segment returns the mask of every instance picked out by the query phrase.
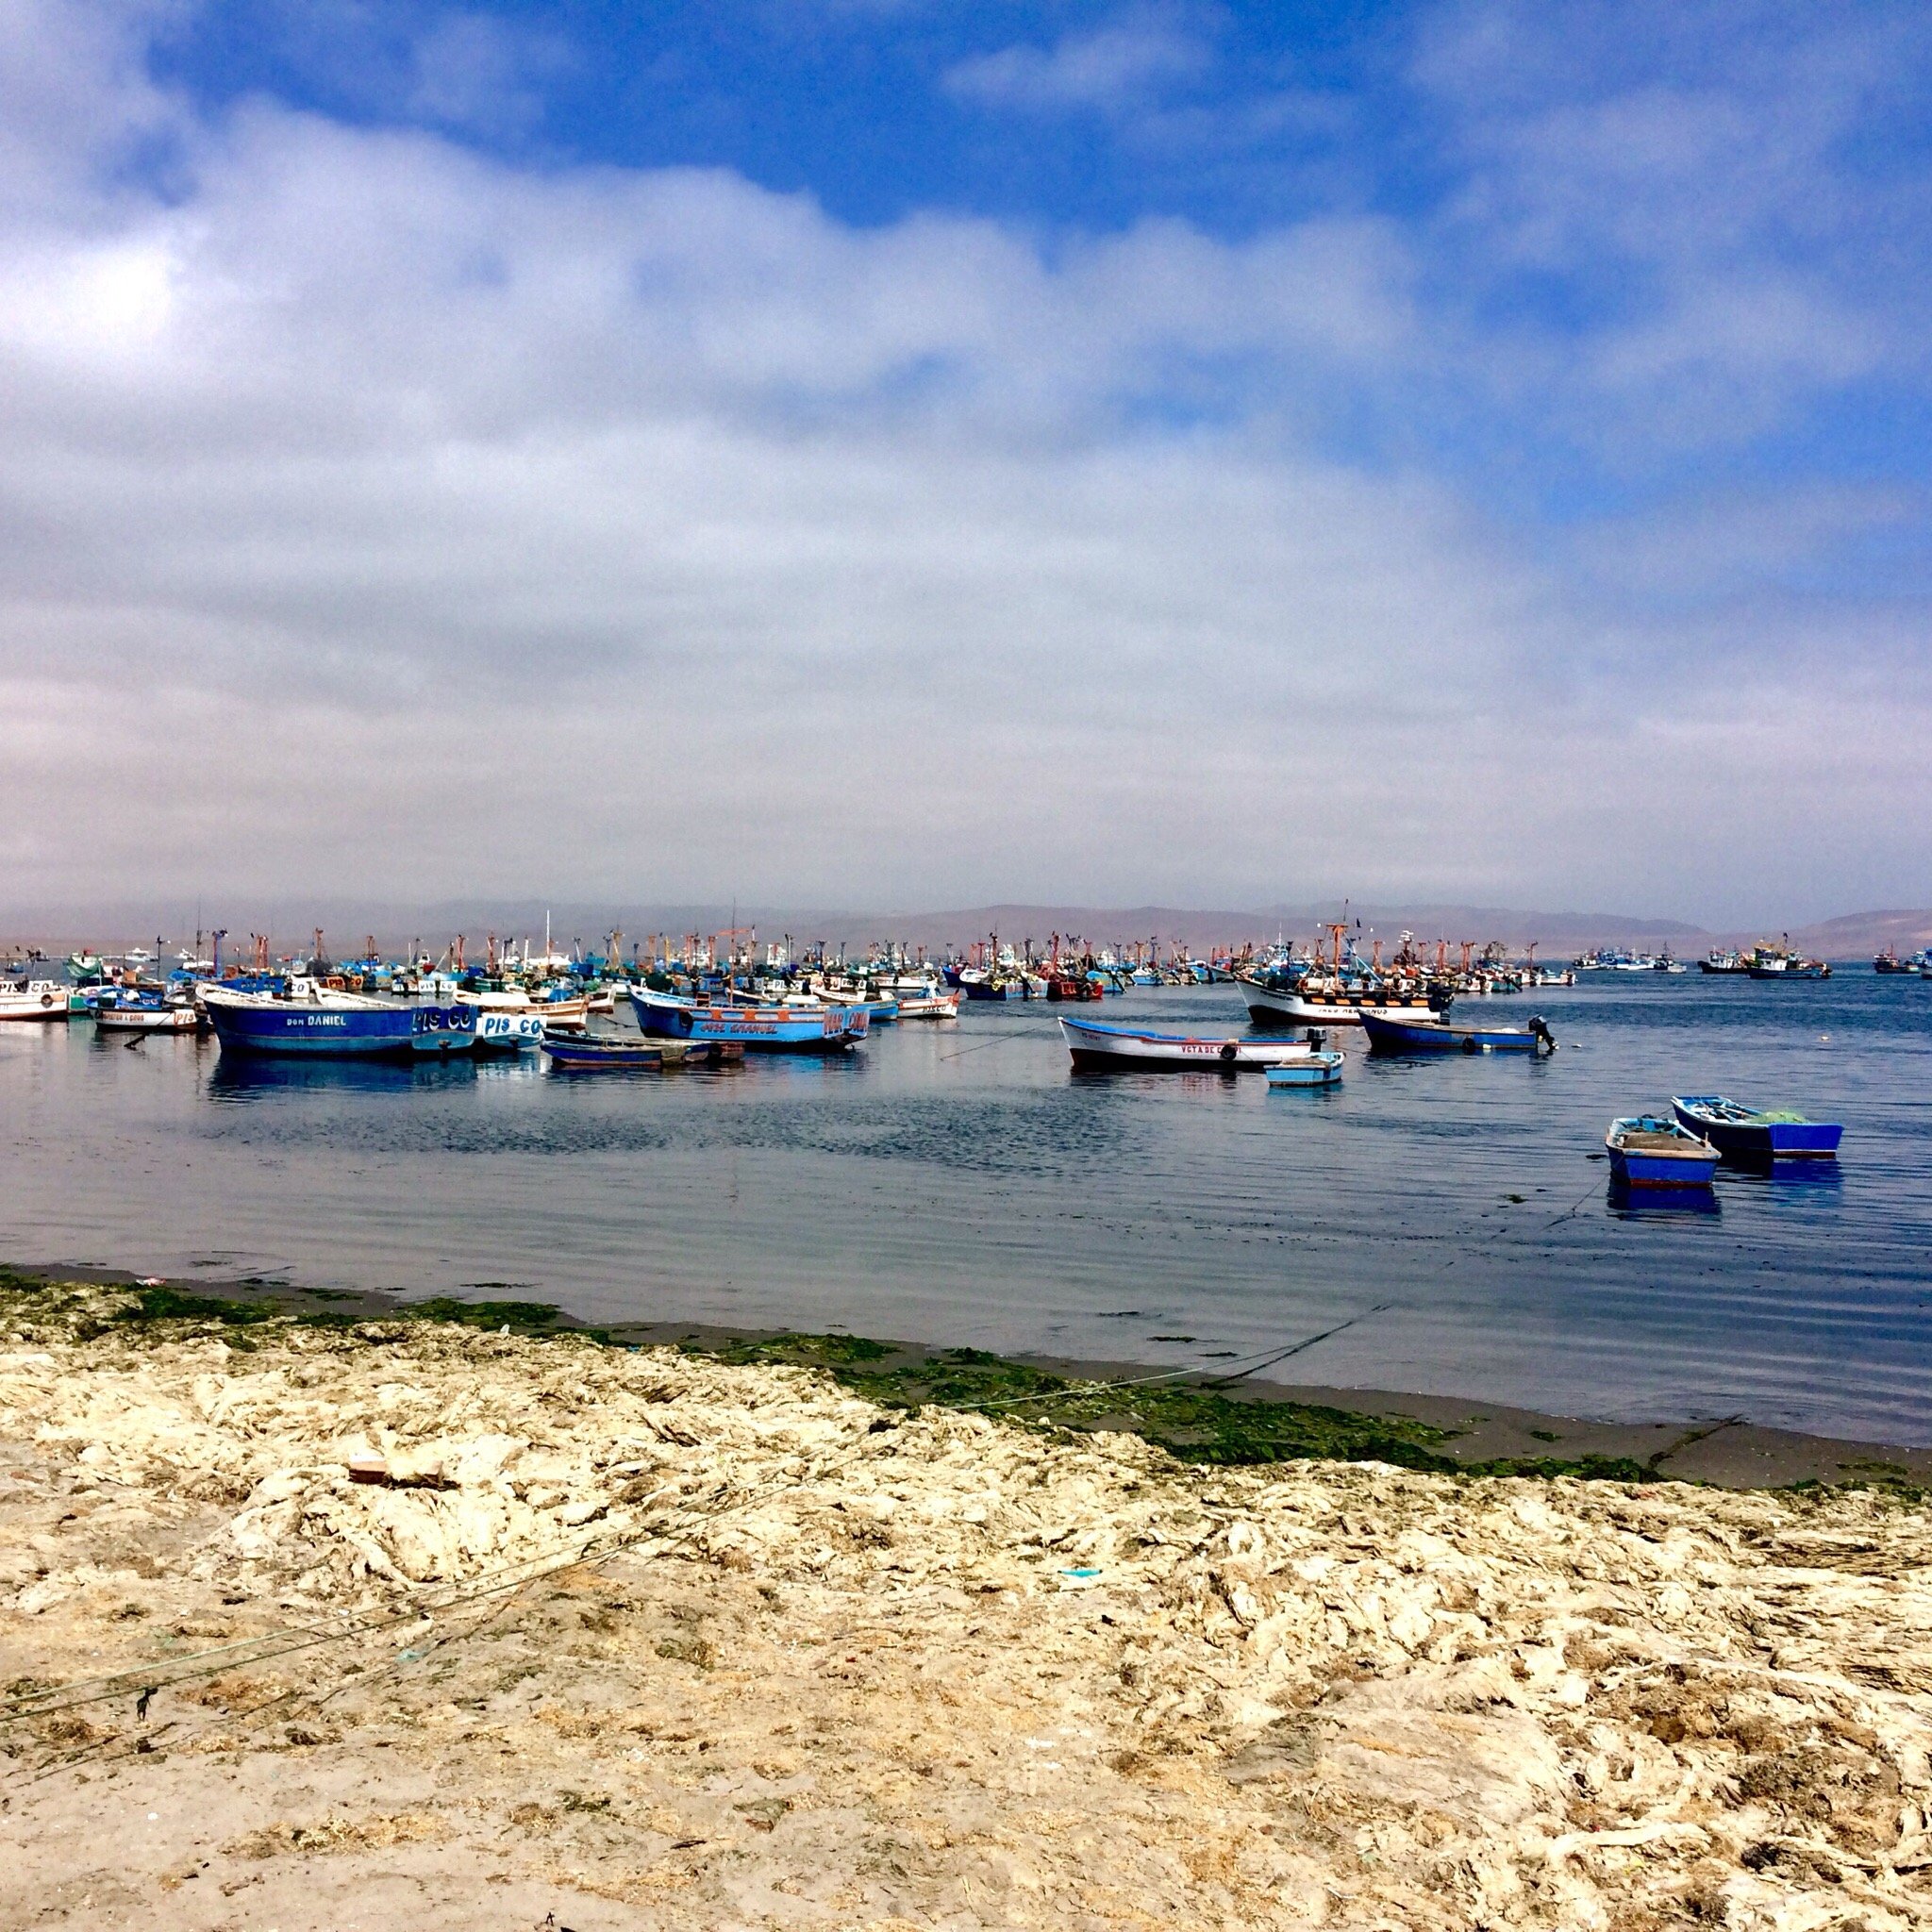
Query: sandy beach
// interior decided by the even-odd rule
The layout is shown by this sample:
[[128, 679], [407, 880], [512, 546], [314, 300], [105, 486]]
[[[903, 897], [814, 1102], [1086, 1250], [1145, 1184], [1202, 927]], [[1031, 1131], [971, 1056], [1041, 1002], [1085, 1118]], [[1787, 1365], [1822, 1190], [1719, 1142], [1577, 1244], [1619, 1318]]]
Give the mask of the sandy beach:
[[1416, 1473], [1370, 1462], [1190, 1468], [1135, 1436], [1049, 1431], [991, 1415], [877, 1407], [815, 1372], [424, 1322], [130, 1321], [135, 1296], [99, 1285], [0, 1291], [0, 1639], [8, 1857], [0, 1925], [316, 1928], [1160, 1925], [1900, 1927], [1932, 1922], [1932, 1597], [1925, 1510], [1899, 1490], [1774, 1491]]

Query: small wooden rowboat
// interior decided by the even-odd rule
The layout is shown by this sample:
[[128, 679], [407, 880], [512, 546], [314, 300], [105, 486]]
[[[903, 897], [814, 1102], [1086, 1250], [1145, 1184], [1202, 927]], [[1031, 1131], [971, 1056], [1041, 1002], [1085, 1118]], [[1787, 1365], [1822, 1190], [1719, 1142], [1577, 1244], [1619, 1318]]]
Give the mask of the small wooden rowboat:
[[541, 1050], [558, 1069], [574, 1072], [589, 1070], [650, 1072], [742, 1062], [745, 1054], [741, 1044], [735, 1041], [672, 1041], [634, 1036], [560, 1030], [543, 1037]]
[[1708, 1141], [1723, 1155], [1751, 1159], [1836, 1159], [1843, 1129], [1840, 1124], [1813, 1122], [1793, 1111], [1757, 1111], [1721, 1096], [1677, 1096], [1671, 1103], [1678, 1124]]
[[1217, 1036], [1200, 1037], [1146, 1031], [1062, 1017], [1058, 1022], [1076, 1071], [1146, 1070], [1234, 1072], [1262, 1070], [1310, 1058], [1314, 1050], [1305, 1041]]
[[1526, 1028], [1458, 1026], [1434, 1019], [1391, 1019], [1365, 1009], [1360, 1017], [1372, 1051], [1386, 1054], [1462, 1052], [1468, 1054], [1497, 1052], [1532, 1053], [1556, 1051], [1556, 1041], [1540, 1016], [1532, 1017]]
[[1605, 1140], [1615, 1180], [1632, 1188], [1710, 1188], [1719, 1158], [1718, 1150], [1697, 1135], [1688, 1131], [1672, 1118], [1646, 1115], [1614, 1120]]
[[1305, 1058], [1282, 1062], [1265, 1069], [1268, 1090], [1315, 1088], [1341, 1084], [1345, 1055], [1338, 1051], [1316, 1050], [1309, 1053]]

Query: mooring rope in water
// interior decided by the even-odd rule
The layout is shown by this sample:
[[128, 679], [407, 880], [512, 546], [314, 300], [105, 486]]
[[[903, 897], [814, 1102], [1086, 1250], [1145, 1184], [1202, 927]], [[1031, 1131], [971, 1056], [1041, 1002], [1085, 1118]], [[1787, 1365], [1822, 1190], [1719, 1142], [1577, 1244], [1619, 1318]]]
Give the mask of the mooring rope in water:
[[[1202, 1373], [1191, 1367], [1155, 1373], [1144, 1376], [1073, 1384], [1053, 1391], [1040, 1391], [1024, 1396], [991, 1399], [985, 1402], [947, 1405], [972, 1410], [1014, 1407], [1036, 1402], [1048, 1402], [1171, 1382]], [[1392, 1303], [1382, 1303], [1363, 1310], [1342, 1322], [1276, 1351], [1260, 1353], [1246, 1368], [1222, 1373], [1204, 1381], [1199, 1386], [1210, 1390], [1223, 1387], [1296, 1355], [1374, 1315], [1393, 1307]]]

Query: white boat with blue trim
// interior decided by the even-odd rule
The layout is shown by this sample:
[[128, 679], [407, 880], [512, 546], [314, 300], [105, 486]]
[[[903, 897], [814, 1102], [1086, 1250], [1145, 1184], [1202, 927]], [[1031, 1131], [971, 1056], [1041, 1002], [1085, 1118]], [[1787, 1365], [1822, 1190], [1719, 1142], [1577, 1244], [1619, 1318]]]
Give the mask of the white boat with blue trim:
[[1316, 1051], [1307, 1041], [1217, 1035], [1198, 1036], [1156, 1032], [1062, 1017], [1058, 1021], [1076, 1071], [1144, 1070], [1236, 1072], [1262, 1070], [1308, 1058]]

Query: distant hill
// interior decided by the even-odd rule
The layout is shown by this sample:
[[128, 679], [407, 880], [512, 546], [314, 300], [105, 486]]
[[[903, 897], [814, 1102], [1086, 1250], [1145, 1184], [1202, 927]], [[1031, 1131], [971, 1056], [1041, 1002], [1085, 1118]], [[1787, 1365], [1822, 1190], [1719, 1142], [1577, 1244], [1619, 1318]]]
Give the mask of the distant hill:
[[1872, 958], [1889, 945], [1902, 958], [1932, 944], [1932, 908], [1852, 914], [1792, 931], [1792, 942], [1810, 954], [1831, 959]]
[[[1043, 941], [1056, 932], [1102, 943], [1158, 938], [1163, 947], [1174, 941], [1201, 950], [1283, 938], [1307, 941], [1345, 916], [1342, 905], [1332, 903], [1232, 910], [1148, 906], [1129, 908], [1008, 904], [933, 913], [888, 915], [878, 922], [882, 935], [933, 947], [968, 943], [996, 931], [1003, 941]], [[1597, 945], [1624, 944], [1685, 952], [1704, 950], [1712, 941], [1707, 931], [1685, 923], [1626, 914], [1540, 911], [1451, 905], [1350, 905], [1345, 911], [1351, 934], [1393, 942], [1405, 929], [1423, 941], [1498, 941], [1518, 950], [1534, 941], [1545, 957], [1566, 956]]]
[[[1102, 945], [1152, 939], [1202, 951], [1283, 937], [1307, 941], [1345, 914], [1351, 932], [1392, 943], [1405, 929], [1424, 943], [1499, 941], [1516, 952], [1534, 942], [1544, 958], [1569, 958], [1594, 946], [1623, 945], [1694, 958], [1715, 944], [1744, 944], [1777, 933], [1774, 927], [1725, 931], [1629, 912], [1536, 910], [1451, 903], [1285, 903], [1247, 908], [1191, 908], [1155, 904], [1127, 907], [1009, 902], [936, 911], [878, 912], [762, 906], [560, 901], [548, 907], [553, 939], [564, 950], [575, 940], [596, 952], [612, 927], [622, 929], [625, 946], [657, 933], [713, 935], [732, 924], [756, 928], [760, 944], [791, 935], [796, 947], [823, 941], [862, 953], [869, 942], [894, 941], [936, 952], [998, 934], [1003, 941], [1046, 943], [1055, 933]], [[370, 933], [387, 952], [399, 952], [415, 939], [438, 953], [458, 932], [477, 958], [489, 934], [541, 941], [546, 908], [540, 899], [510, 896], [408, 904], [335, 898], [267, 902], [240, 898], [201, 909], [206, 927], [227, 926], [226, 957], [238, 956], [251, 930], [267, 930], [277, 954], [304, 947], [318, 924], [333, 956], [350, 956]], [[187, 904], [0, 908], [0, 950], [31, 943], [57, 955], [81, 943], [113, 950], [164, 937], [170, 951], [193, 939], [196, 908]], [[1932, 942], [1932, 908], [1855, 913], [1790, 931], [1792, 943], [1832, 959], [1868, 958], [1889, 942], [1904, 955]]]

